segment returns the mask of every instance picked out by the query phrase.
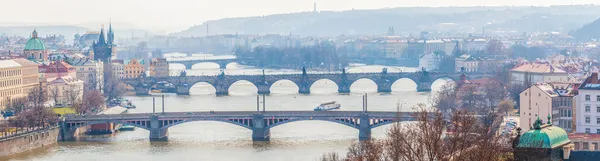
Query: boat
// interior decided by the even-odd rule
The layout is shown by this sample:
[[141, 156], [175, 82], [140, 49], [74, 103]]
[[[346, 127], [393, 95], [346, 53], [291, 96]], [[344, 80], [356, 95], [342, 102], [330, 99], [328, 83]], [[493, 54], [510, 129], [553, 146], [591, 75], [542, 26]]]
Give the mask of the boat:
[[340, 104], [335, 101], [330, 101], [332, 102], [326, 102], [321, 104], [314, 109], [314, 111], [328, 111], [332, 110], [339, 109], [341, 108], [341, 104]]
[[133, 131], [135, 128], [135, 126], [125, 125], [124, 125], [120, 127], [119, 131]]

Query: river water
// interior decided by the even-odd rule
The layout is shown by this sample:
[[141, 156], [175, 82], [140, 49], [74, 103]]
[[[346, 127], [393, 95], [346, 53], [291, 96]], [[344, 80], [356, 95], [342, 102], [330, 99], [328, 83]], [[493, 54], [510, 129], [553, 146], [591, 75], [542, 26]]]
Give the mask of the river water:
[[[323, 153], [336, 152], [344, 155], [349, 145], [358, 140], [358, 130], [339, 124], [317, 121], [301, 121], [287, 124], [271, 129], [271, 141], [267, 143], [253, 143], [250, 137], [252, 131], [231, 124], [216, 122], [192, 122], [179, 125], [169, 128], [169, 142], [149, 142], [148, 138], [149, 132], [142, 129], [120, 132], [112, 135], [100, 136], [82, 136], [73, 142], [60, 142], [56, 145], [16, 155], [3, 159], [11, 160], [60, 161], [81, 160], [116, 161], [177, 160], [242, 161], [307, 161], [318, 160]], [[297, 93], [298, 87], [291, 82], [285, 81], [276, 82], [271, 89], [272, 94], [266, 97], [266, 110], [311, 110], [317, 105], [325, 101], [335, 100], [342, 104], [342, 110], [354, 110], [358, 111], [362, 109], [361, 95], [365, 93], [369, 95], [369, 110], [378, 111], [396, 111], [399, 105], [402, 111], [410, 111], [417, 103], [427, 103], [431, 93], [416, 92], [416, 84], [409, 80], [400, 80], [395, 83], [390, 94], [380, 94], [376, 92], [377, 87], [375, 83], [366, 79], [355, 82], [351, 87], [352, 93], [343, 95], [337, 94], [337, 88], [334, 82], [326, 80], [320, 80], [312, 86], [310, 95], [301, 95]], [[216, 111], [247, 111], [256, 110], [256, 97], [257, 89], [248, 82], [241, 81], [234, 84], [230, 89], [229, 96], [215, 96], [213, 87], [207, 84], [200, 83], [193, 86], [191, 92], [191, 96], [165, 95], [165, 111], [170, 112], [215, 110]], [[138, 107], [130, 113], [141, 113], [152, 112], [152, 96], [127, 96]], [[261, 69], [231, 63], [224, 72], [228, 74], [261, 74]], [[214, 74], [219, 72], [218, 65], [210, 63], [202, 63], [194, 66], [192, 70], [187, 71], [190, 75], [207, 74]], [[384, 66], [353, 65], [347, 72], [379, 72]], [[389, 126], [383, 126], [372, 130], [372, 134], [375, 138], [384, 137]], [[415, 68], [393, 67], [388, 67], [388, 71], [415, 71]], [[300, 72], [292, 70], [265, 70], [265, 73], [279, 73]], [[183, 65], [171, 65], [173, 76], [183, 69]], [[433, 89], [444, 84], [444, 79], [434, 82]], [[161, 111], [161, 100], [157, 97], [156, 110]]]

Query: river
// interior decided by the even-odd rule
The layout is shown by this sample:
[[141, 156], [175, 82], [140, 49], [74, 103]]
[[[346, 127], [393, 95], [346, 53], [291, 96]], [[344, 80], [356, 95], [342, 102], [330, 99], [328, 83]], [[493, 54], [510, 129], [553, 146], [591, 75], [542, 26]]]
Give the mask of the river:
[[[58, 161], [79, 160], [116, 161], [177, 160], [244, 161], [307, 161], [318, 160], [323, 153], [336, 152], [345, 155], [348, 146], [357, 141], [358, 137], [358, 130], [334, 123], [315, 121], [300, 121], [276, 127], [271, 130], [271, 141], [267, 143], [253, 143], [250, 138], [251, 131], [231, 124], [216, 122], [191, 122], [169, 128], [169, 142], [149, 142], [148, 138], [149, 132], [142, 129], [121, 132], [108, 136], [83, 136], [72, 142], [60, 142], [56, 145], [12, 156], [8, 160]], [[359, 80], [351, 86], [352, 94], [337, 95], [337, 88], [334, 82], [326, 80], [320, 80], [312, 86], [310, 95], [301, 95], [297, 93], [299, 87], [288, 81], [280, 81], [275, 83], [266, 99], [266, 110], [311, 110], [317, 105], [325, 101], [336, 100], [342, 104], [342, 110], [362, 110], [361, 95], [367, 92], [369, 96], [369, 110], [378, 111], [396, 111], [399, 104], [402, 111], [408, 111], [419, 103], [427, 103], [431, 93], [416, 92], [416, 84], [409, 80], [400, 80], [395, 83], [390, 94], [380, 94], [376, 92], [377, 87], [375, 83], [369, 80]], [[191, 96], [165, 95], [165, 112], [198, 111], [206, 111], [210, 110], [223, 111], [244, 110], [248, 111], [256, 109], [256, 88], [248, 82], [241, 81], [236, 83], [231, 87], [229, 96], [214, 96], [215, 89], [207, 84], [200, 83], [193, 86], [191, 92]], [[130, 113], [152, 112], [152, 96], [126, 96], [138, 107]], [[255, 74], [262, 73], [261, 69], [231, 63], [224, 72], [228, 74]], [[218, 65], [209, 63], [202, 63], [194, 66], [192, 70], [187, 71], [190, 75], [207, 74], [214, 74], [219, 72]], [[380, 72], [384, 66], [362, 65], [353, 65], [347, 72]], [[372, 130], [372, 135], [376, 138], [384, 137], [389, 126], [383, 126]], [[403, 71], [415, 71], [415, 68], [393, 67], [388, 67], [388, 72]], [[265, 73], [279, 73], [300, 72], [292, 70], [265, 70]], [[183, 69], [183, 65], [171, 65], [173, 76]], [[447, 81], [439, 80], [432, 85], [434, 90]], [[161, 100], [157, 98], [157, 111], [161, 111]]]

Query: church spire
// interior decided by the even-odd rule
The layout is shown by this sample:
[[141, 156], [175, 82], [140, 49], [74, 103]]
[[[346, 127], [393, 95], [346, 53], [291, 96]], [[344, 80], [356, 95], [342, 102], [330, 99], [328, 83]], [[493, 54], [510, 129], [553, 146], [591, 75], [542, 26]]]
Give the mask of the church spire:
[[102, 26], [101, 29], [99, 37], [98, 44], [104, 44], [106, 43], [104, 31], [104, 26]]
[[110, 22], [109, 25], [108, 38], [108, 42], [106, 42], [110, 45], [113, 45], [114, 41], [114, 34], [112, 28], [112, 22]]

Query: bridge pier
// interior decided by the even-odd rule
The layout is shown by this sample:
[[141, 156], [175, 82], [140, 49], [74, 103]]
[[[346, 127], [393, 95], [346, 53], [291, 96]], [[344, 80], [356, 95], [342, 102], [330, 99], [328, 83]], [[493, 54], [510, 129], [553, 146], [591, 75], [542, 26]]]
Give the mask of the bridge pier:
[[59, 141], [66, 141], [73, 140], [75, 137], [75, 132], [78, 130], [71, 130], [66, 123], [62, 120], [60, 122], [60, 128], [59, 135], [57, 139]]
[[351, 92], [350, 89], [350, 85], [343, 83], [345, 84], [338, 85], [338, 93], [341, 93], [346, 94]]
[[265, 83], [266, 84], [259, 84], [257, 83], [258, 94], [262, 95], [263, 94], [270, 94], [270, 87], [269, 85]]
[[371, 129], [369, 115], [364, 113], [360, 115], [359, 132], [359, 140], [361, 141], [370, 140], [371, 138]]
[[388, 93], [392, 92], [391, 85], [392, 87], [391, 83], [381, 83], [377, 84], [378, 88], [377, 91], [381, 93]]
[[142, 96], [149, 95], [150, 89], [149, 91], [149, 87], [143, 85], [139, 85], [135, 87], [134, 88], [134, 89], [136, 93], [137, 96]]
[[189, 70], [193, 68], [191, 67], [195, 64], [191, 63], [185, 63], [184, 65], [186, 70]]
[[228, 62], [220, 62], [218, 63], [219, 65], [219, 69], [226, 69], [226, 66], [230, 63]]
[[150, 141], [167, 141], [168, 139], [168, 128], [162, 128], [160, 127], [160, 123], [157, 115], [154, 115], [150, 116], [150, 130], [149, 128], [150, 133], [149, 137]]
[[270, 128], [268, 127], [267, 126], [265, 122], [264, 117], [262, 114], [254, 114], [252, 121], [253, 121], [252, 132], [252, 140], [255, 141], [270, 141]]
[[297, 85], [299, 86], [299, 90], [298, 93], [301, 94], [310, 94], [310, 86], [308, 85], [302, 84]]
[[417, 91], [420, 92], [430, 92], [431, 90], [431, 82], [422, 82], [418, 84], [417, 87]]
[[177, 86], [176, 89], [177, 95], [190, 95], [190, 87], [184, 86]]

